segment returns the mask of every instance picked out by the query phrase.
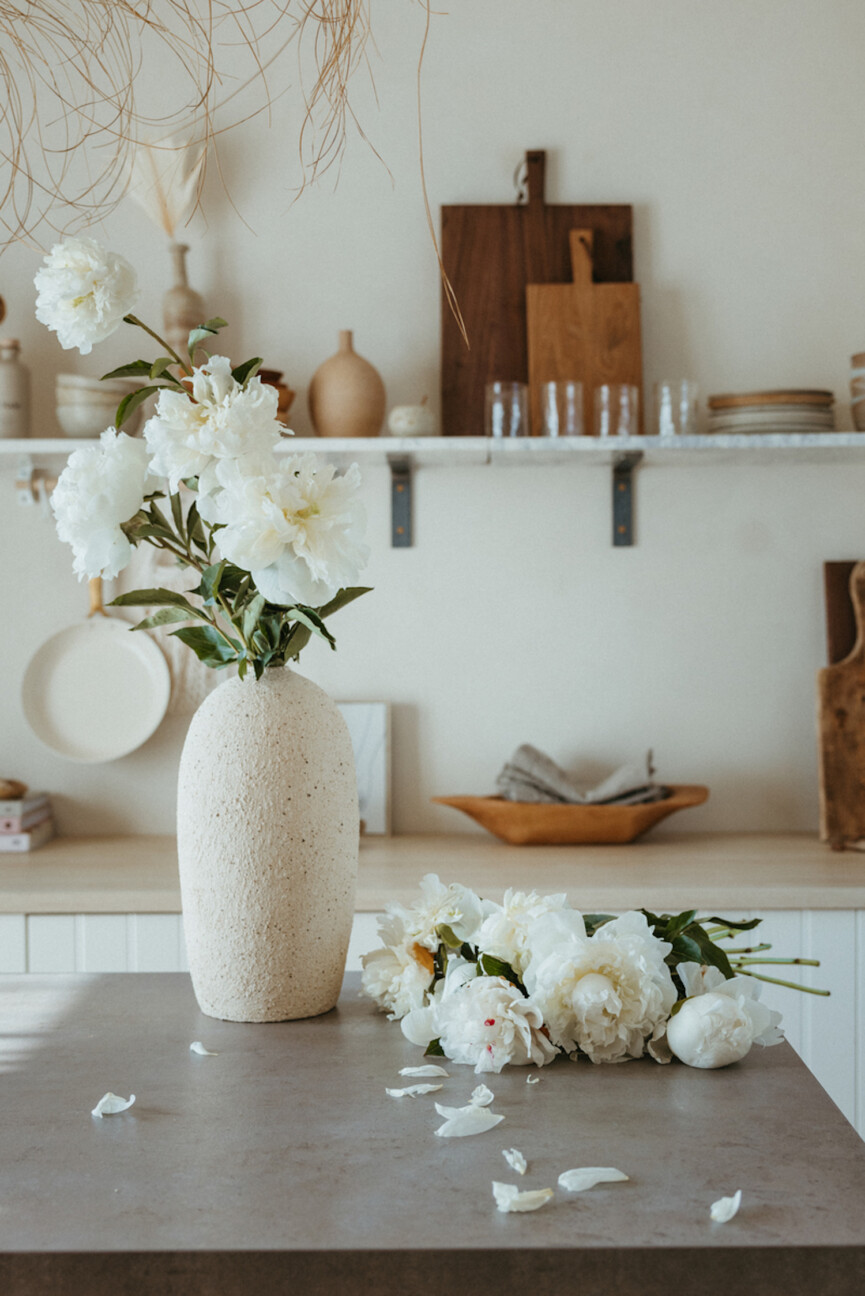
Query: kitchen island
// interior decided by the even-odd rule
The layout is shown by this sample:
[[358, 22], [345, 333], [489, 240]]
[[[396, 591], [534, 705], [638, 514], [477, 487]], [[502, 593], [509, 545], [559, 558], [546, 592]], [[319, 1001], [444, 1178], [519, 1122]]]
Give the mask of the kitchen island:
[[[473, 1139], [439, 1140], [433, 1101], [462, 1106], [479, 1078], [450, 1063], [439, 1094], [393, 1099], [384, 1090], [404, 1083], [398, 1069], [421, 1062], [420, 1053], [358, 993], [358, 977], [348, 976], [337, 1011], [303, 1022], [260, 1025], [224, 1023], [200, 1014], [186, 975], [6, 977], [0, 985], [0, 1050], [4, 1117], [0, 1139], [0, 1289], [8, 1296], [247, 1296], [251, 1293], [410, 1293], [427, 1296], [465, 1287], [501, 1294], [579, 1290], [582, 1296], [654, 1296], [680, 1289], [718, 1296], [750, 1291], [769, 1296], [855, 1296], [865, 1288], [865, 1147], [788, 1045], [755, 1050], [736, 1067], [707, 1072], [643, 1061], [608, 1067], [557, 1060], [530, 1086], [521, 1067], [487, 1077], [502, 1124]], [[501, 1214], [492, 1200], [492, 1180], [556, 1189], [554, 1199], [535, 1214]], [[631, 1178], [572, 1195], [555, 1187], [562, 1170], [585, 1165], [616, 1166]], [[138, 1097], [127, 1113], [98, 1119], [90, 1111], [106, 1090]], [[727, 1225], [710, 1222], [710, 1204], [741, 1188], [742, 1209]], [[506, 1147], [519, 1147], [529, 1162], [522, 1180], [501, 1157]], [[216, 1056], [189, 1052], [198, 1039]]]

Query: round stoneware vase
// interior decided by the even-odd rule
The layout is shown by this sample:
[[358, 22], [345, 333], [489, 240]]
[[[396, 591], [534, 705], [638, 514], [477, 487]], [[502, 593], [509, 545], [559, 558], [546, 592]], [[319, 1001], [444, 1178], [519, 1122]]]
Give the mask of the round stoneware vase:
[[347, 726], [336, 705], [317, 685], [287, 668], [268, 668], [261, 680], [231, 678], [208, 695], [193, 717], [181, 756], [178, 793], [178, 845], [184, 928], [193, 987], [202, 1012], [230, 1021], [276, 1021], [314, 1016], [331, 1010], [339, 996], [353, 916], [359, 840], [359, 818], [354, 759]]

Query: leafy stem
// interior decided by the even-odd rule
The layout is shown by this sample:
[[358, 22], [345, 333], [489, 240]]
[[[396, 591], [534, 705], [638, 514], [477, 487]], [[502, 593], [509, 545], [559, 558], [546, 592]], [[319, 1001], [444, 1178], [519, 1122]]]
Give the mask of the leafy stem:
[[125, 322], [140, 328], [158, 342], [175, 362], [180, 366], [184, 373], [191, 376], [193, 371], [191, 365], [184, 362], [174, 349], [157, 333], [136, 316], [131, 313], [123, 317]]

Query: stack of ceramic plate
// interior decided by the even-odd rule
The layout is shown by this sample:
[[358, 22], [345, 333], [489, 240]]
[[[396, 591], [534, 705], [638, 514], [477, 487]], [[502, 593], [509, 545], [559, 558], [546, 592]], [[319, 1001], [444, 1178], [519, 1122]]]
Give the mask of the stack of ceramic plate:
[[743, 434], [812, 433], [833, 431], [835, 426], [832, 391], [791, 389], [783, 390], [709, 396], [708, 402], [708, 432], [719, 434]]

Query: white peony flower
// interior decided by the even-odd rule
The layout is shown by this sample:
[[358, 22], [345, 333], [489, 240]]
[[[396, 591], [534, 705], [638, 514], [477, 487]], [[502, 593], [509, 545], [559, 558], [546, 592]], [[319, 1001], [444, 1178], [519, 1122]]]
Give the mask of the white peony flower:
[[466, 967], [449, 965], [447, 977], [437, 983], [430, 1005], [407, 1014], [401, 1024], [403, 1032], [411, 1042], [425, 1046], [433, 1039], [439, 1039], [445, 1055], [455, 1063], [473, 1065], [477, 1074], [501, 1071], [505, 1065], [544, 1065], [553, 1060], [557, 1051], [542, 1032], [543, 1017], [538, 1007], [503, 977], [468, 976]]
[[101, 435], [99, 445], [76, 450], [71, 454], [51, 496], [51, 502], [59, 538], [72, 546], [74, 555], [73, 568], [80, 578], [102, 576], [111, 580], [126, 566], [131, 557], [132, 547], [119, 525], [129, 520], [141, 508], [148, 486], [148, 458], [145, 444], [109, 427]]
[[528, 933], [532, 956], [522, 979], [541, 1012], [553, 1042], [571, 1053], [579, 1048], [594, 1062], [617, 1062], [640, 1056], [659, 1025], [665, 1021], [678, 995], [664, 959], [672, 946], [655, 938], [644, 915], [633, 910], [601, 926], [591, 938], [587, 936], [581, 916], [573, 911], [559, 911], [539, 918]]
[[728, 1065], [745, 1057], [754, 1043], [767, 1046], [782, 1042], [783, 1036], [778, 1027], [782, 1015], [759, 1002], [760, 984], [744, 975], [726, 979], [719, 969], [686, 963], [678, 965], [677, 972], [690, 995], [667, 1025], [667, 1042], [673, 1054], [688, 1065], [705, 1069], [712, 1069]]
[[370, 553], [362, 538], [367, 518], [359, 496], [360, 474], [356, 463], [338, 477], [332, 464], [320, 462], [314, 454], [296, 457], [253, 475], [246, 465], [225, 467], [218, 472], [219, 487], [209, 516], [224, 525], [218, 541], [221, 552], [234, 564], [252, 573], [256, 586], [268, 602], [282, 607], [299, 603], [320, 608], [340, 589], [354, 584]]
[[488, 912], [473, 940], [484, 952], [507, 962], [521, 976], [529, 960], [530, 954], [528, 934], [530, 924], [542, 915], [567, 908], [567, 896], [563, 893], [540, 897], [537, 892], [523, 892], [510, 889], [505, 893], [502, 905], [488, 905]]
[[[229, 358], [213, 355], [206, 363], [193, 371], [188, 394], [169, 388], [160, 390], [155, 412], [145, 425], [143, 434], [152, 455], [152, 471], [168, 479], [172, 491], [183, 478], [198, 477], [200, 493], [204, 498], [219, 490], [218, 465], [239, 460], [254, 465], [251, 471], [270, 471], [274, 465], [271, 452], [280, 439], [281, 429], [276, 417], [278, 398], [276, 390], [255, 376], [244, 387], [233, 378]], [[204, 500], [203, 514], [211, 519]]]
[[78, 348], [83, 355], [89, 354], [94, 344], [103, 341], [113, 333], [133, 307], [138, 293], [135, 271], [122, 256], [104, 249], [90, 238], [69, 238], [51, 249], [33, 280], [37, 289], [36, 318], [56, 334], [63, 349]]
[[389, 1020], [401, 1019], [407, 1013], [422, 1006], [434, 972], [432, 956], [428, 951], [417, 946], [399, 918], [390, 914], [379, 920], [379, 932], [385, 944], [362, 957], [362, 990], [376, 1001], [381, 1009], [389, 1014]]

